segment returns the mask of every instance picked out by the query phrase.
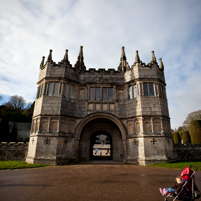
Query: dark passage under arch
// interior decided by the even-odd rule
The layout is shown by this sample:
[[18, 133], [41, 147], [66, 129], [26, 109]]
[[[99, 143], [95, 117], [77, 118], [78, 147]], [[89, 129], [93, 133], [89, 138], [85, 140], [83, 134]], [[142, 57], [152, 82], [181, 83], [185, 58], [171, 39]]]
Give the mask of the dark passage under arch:
[[90, 160], [112, 160], [113, 156], [112, 145], [112, 137], [108, 132], [102, 131], [97, 131], [91, 135], [90, 142]]

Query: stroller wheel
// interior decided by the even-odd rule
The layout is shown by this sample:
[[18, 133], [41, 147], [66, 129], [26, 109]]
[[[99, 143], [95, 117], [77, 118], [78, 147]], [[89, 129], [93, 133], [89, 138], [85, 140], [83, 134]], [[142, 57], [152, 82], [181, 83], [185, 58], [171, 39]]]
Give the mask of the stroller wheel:
[[170, 193], [165, 197], [164, 201], [172, 201], [173, 199], [173, 197], [171, 193]]

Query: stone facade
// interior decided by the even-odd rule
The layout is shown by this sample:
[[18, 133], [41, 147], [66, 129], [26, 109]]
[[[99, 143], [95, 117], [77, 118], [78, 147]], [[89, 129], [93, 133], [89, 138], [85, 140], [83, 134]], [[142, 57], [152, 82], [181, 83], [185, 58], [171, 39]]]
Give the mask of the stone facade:
[[76, 63], [73, 68], [68, 59], [68, 53], [67, 49], [62, 61], [57, 64], [52, 60], [52, 49], [45, 64], [44, 61], [44, 56], [40, 65], [40, 70], [38, 82], [38, 89], [36, 98], [29, 143], [28, 154], [26, 160], [29, 163], [64, 164], [74, 161], [91, 160], [92, 146], [92, 136], [98, 133], [104, 133], [111, 138], [111, 160], [143, 165], [156, 162], [165, 162], [173, 157], [173, 145], [170, 127], [170, 121], [167, 102], [163, 63], [160, 58], [160, 66], [157, 62], [153, 50], [152, 53], [152, 61], [148, 64], [144, 64], [140, 59], [137, 50], [134, 64], [130, 67], [127, 62], [123, 46], [119, 65], [117, 70], [113, 69], [91, 69], [87, 70], [84, 64], [83, 49], [84, 48], [80, 47], [80, 52]]

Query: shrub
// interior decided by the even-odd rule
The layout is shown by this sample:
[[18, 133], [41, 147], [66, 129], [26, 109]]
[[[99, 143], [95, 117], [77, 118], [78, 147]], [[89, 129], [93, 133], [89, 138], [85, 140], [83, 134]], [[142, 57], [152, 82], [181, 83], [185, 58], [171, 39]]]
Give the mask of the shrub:
[[181, 141], [180, 136], [178, 132], [174, 132], [172, 133], [173, 137], [173, 140], [174, 144], [179, 144]]
[[9, 119], [9, 121], [16, 122], [30, 122], [31, 120], [32, 119], [28, 119], [30, 118], [24, 114], [23, 114], [19, 112], [13, 111], [11, 111], [7, 113], [7, 119]]
[[192, 120], [190, 126], [190, 133], [191, 141], [193, 145], [196, 144], [201, 144], [201, 120]]
[[180, 131], [179, 133], [181, 140], [182, 138], [183, 144], [187, 144], [191, 142], [189, 133], [187, 132], [189, 131]]

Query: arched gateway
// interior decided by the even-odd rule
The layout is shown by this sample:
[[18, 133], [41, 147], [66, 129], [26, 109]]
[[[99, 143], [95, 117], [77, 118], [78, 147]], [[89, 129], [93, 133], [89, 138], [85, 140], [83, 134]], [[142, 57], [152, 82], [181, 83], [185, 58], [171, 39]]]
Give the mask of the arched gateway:
[[[79, 141], [78, 152], [78, 158], [81, 160], [91, 160], [89, 159], [98, 160], [102, 159], [104, 160], [111, 159], [109, 160], [121, 161], [125, 161], [126, 159], [126, 147], [125, 143], [126, 137], [126, 129], [123, 125], [120, 120], [117, 119], [117, 118], [110, 114], [102, 113], [96, 113], [86, 117], [86, 118], [81, 121], [77, 128], [75, 132], [76, 139]], [[107, 143], [102, 144], [102, 140], [98, 139], [100, 145], [98, 148], [94, 146], [96, 137], [101, 135], [103, 135], [108, 138], [110, 143], [105, 144]], [[95, 155], [94, 153], [96, 148], [98, 149], [100, 154]], [[110, 155], [108, 157], [105, 153], [109, 148]], [[104, 152], [104, 155], [101, 153]]]
[[143, 165], [156, 162], [166, 162], [169, 158], [173, 157], [173, 146], [170, 127], [170, 123], [166, 93], [166, 87], [164, 75], [164, 67], [161, 59], [158, 65], [153, 50], [151, 62], [146, 64], [141, 61], [137, 50], [133, 65], [130, 67], [126, 60], [125, 52], [123, 46], [118, 70], [112, 69], [92, 69], [86, 70], [83, 54], [83, 47], [81, 46], [76, 64], [72, 67], [68, 59], [68, 50], [66, 50], [63, 60], [57, 64], [53, 62], [51, 49], [45, 64], [43, 56], [40, 66], [38, 85], [29, 143], [28, 152], [26, 160], [29, 163], [42, 163], [59, 165], [82, 161], [95, 160], [111, 160]]

